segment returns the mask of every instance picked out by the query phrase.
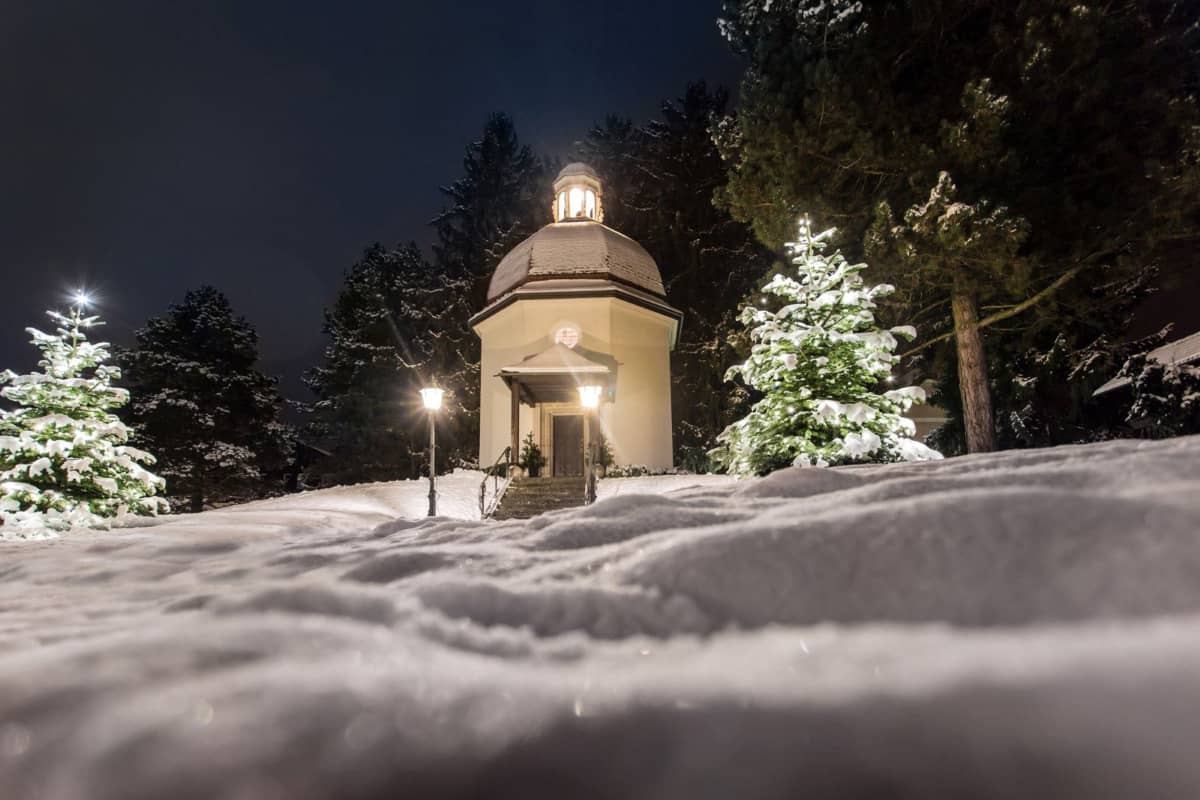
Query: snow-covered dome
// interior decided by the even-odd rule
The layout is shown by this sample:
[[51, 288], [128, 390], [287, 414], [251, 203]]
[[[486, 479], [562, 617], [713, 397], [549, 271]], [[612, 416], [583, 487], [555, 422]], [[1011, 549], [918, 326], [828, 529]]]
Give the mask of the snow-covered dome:
[[529, 281], [557, 278], [597, 278], [614, 280], [664, 297], [665, 292], [657, 265], [648, 252], [632, 239], [600, 223], [591, 221], [553, 222], [523, 241], [501, 260], [492, 277], [486, 298], [490, 301]]
[[598, 182], [599, 177], [595, 170], [588, 164], [581, 162], [572, 162], [564, 167], [557, 176], [556, 183], [560, 182], [565, 178], [569, 178], [583, 176], [588, 177]]
[[596, 173], [589, 165], [576, 162], [563, 167], [554, 184], [553, 222], [520, 243], [501, 260], [492, 277], [487, 294], [489, 302], [526, 283], [535, 280], [580, 278], [609, 280], [649, 292], [660, 297], [665, 296], [661, 275], [654, 260], [644, 248], [632, 239], [602, 224], [602, 186]]

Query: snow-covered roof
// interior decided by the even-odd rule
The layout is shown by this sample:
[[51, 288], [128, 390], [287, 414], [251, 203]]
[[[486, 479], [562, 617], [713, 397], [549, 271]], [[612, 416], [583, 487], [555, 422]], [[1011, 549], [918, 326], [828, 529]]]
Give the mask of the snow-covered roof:
[[593, 373], [606, 374], [610, 372], [609, 367], [591, 359], [575, 350], [560, 343], [556, 343], [547, 349], [526, 358], [517, 364], [501, 368], [501, 375], [513, 375], [559, 373]]
[[585, 176], [599, 181], [599, 176], [591, 166], [582, 162], [572, 162], [564, 167], [559, 173], [556, 179], [555, 183], [565, 178], [580, 176]]
[[660, 297], [665, 296], [661, 275], [655, 262], [643, 247], [630, 238], [598, 222], [584, 220], [560, 222], [549, 224], [519, 244], [501, 260], [492, 277], [487, 294], [489, 302], [529, 281], [556, 278], [606, 278], [642, 289]]
[[[1148, 352], [1147, 357], [1165, 365], [1184, 364], [1200, 361], [1200, 330], [1190, 335], [1167, 343]], [[1106, 382], [1094, 392], [1094, 396], [1102, 394], [1129, 385], [1132, 379], [1127, 376], [1118, 376]]]
[[[585, 384], [609, 385], [617, 364], [611, 356], [600, 353], [585, 353], [556, 342], [545, 350], [525, 358], [519, 363], [501, 368], [499, 376], [511, 387], [514, 381], [519, 382], [523, 401], [531, 404], [547, 402], [568, 402], [577, 399], [578, 387]], [[606, 360], [612, 363], [602, 363]]]

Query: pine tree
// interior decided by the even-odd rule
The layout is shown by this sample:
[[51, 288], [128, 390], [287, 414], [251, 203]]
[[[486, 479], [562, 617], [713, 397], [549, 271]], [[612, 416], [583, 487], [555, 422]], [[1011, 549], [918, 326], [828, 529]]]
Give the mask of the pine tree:
[[1200, 366], [1185, 364], [1163, 364], [1144, 353], [1130, 357], [1121, 373], [1131, 378], [1131, 401], [1125, 419], [1134, 429], [1152, 438], [1161, 438], [1200, 433]]
[[206, 503], [237, 501], [264, 496], [282, 489], [282, 475], [292, 454], [291, 430], [280, 420], [283, 404], [276, 381], [257, 370], [258, 340], [255, 330], [244, 318], [236, 316], [226, 297], [210, 285], [186, 293], [183, 303], [170, 306], [165, 315], [151, 319], [136, 335], [136, 347], [122, 352], [119, 358], [134, 394], [128, 415], [139, 431], [139, 438], [158, 454], [173, 497], [180, 498], [192, 512], [201, 511]]
[[498, 262], [520, 241], [537, 231], [548, 221], [551, 174], [546, 164], [536, 157], [529, 147], [521, 144], [510, 117], [497, 112], [487, 119], [481, 139], [468, 146], [463, 162], [463, 176], [441, 190], [449, 203], [432, 222], [439, 240], [434, 246], [435, 266], [443, 286], [454, 288], [444, 294], [437, 329], [434, 360], [444, 372], [432, 376], [449, 390], [462, 413], [443, 415], [447, 443], [454, 442], [446, 451], [451, 462], [472, 463], [477, 459], [478, 438], [480, 341], [469, 326], [469, 318], [484, 307], [488, 282]]
[[511, 119], [504, 113], [490, 115], [485, 125], [481, 139], [469, 145], [463, 161], [463, 176], [441, 190], [449, 202], [432, 222], [439, 239], [433, 250], [438, 268], [454, 279], [468, 279], [472, 284], [467, 299], [473, 313], [481, 308], [485, 299], [487, 281], [500, 259], [522, 240], [543, 226], [549, 217], [546, 199], [551, 196], [550, 185], [552, 177], [546, 165], [535, 156], [529, 147], [521, 144]]
[[776, 273], [762, 291], [783, 301], [778, 309], [747, 306], [741, 316], [754, 342], [749, 358], [729, 371], [729, 378], [738, 376], [763, 395], [746, 417], [732, 424], [720, 436], [713, 458], [733, 474], [760, 474], [788, 464], [825, 466], [864, 461], [886, 462], [937, 459], [941, 455], [909, 437], [916, 426], [901, 413], [924, 399], [924, 390], [914, 386], [880, 391], [895, 366], [896, 335], [914, 339], [916, 330], [905, 325], [884, 331], [875, 322], [876, 301], [893, 291], [887, 284], [866, 288], [860, 275], [866, 264], [849, 264], [838, 250], [828, 257], [822, 254], [834, 230], [812, 235], [807, 219], [800, 222], [798, 241], [789, 245], [796, 274]]
[[52, 335], [33, 328], [27, 329], [44, 358], [39, 363], [42, 371], [20, 376], [8, 370], [0, 374], [0, 395], [20, 406], [13, 411], [0, 411], [0, 538], [38, 538], [72, 526], [105, 527], [109, 519], [125, 513], [152, 515], [169, 510], [167, 505], [156, 493], [164, 487], [163, 479], [145, 469], [156, 461], [151, 455], [128, 444], [129, 430], [111, 411], [128, 402], [128, 392], [111, 384], [122, 376], [119, 368], [105, 363], [109, 357], [108, 343], [88, 341], [87, 330], [102, 324], [97, 316], [85, 316], [82, 299], [66, 314], [46, 312], [59, 327]]
[[414, 244], [388, 249], [376, 243], [349, 269], [333, 307], [326, 311], [325, 331], [332, 339], [325, 351], [324, 362], [305, 377], [317, 398], [308, 434], [323, 443], [334, 455], [316, 464], [309, 472], [327, 484], [413, 478], [420, 475], [425, 463], [426, 430], [417, 393], [432, 382], [449, 389], [439, 419], [439, 446], [446, 452], [474, 451], [477, 442], [457, 439], [463, 429], [473, 430], [462, 419], [471, 412], [462, 406], [460, 390], [465, 374], [453, 348], [444, 347], [448, 328], [460, 323], [453, 313], [455, 300], [463, 295], [463, 287], [433, 269]]
[[907, 210], [902, 226], [894, 222], [887, 202], [881, 203], [873, 230], [868, 236], [868, 254], [893, 256], [897, 274], [924, 296], [938, 294], [949, 299], [953, 339], [955, 343], [959, 393], [968, 450], [972, 452], [997, 450], [996, 422], [979, 310], [986, 303], [1000, 304], [1019, 294], [1029, 282], [1030, 264], [1020, 253], [1029, 233], [1028, 221], [984, 199], [969, 204], [959, 200], [953, 179], [944, 171], [924, 202]]
[[[1191, 265], [1190, 252], [1179, 244], [1196, 240], [1200, 193], [1200, 118], [1196, 90], [1200, 11], [1191, 3], [1126, 0], [1101, 5], [1055, 0], [998, 3], [987, 0], [774, 0], [726, 0], [722, 30], [748, 63], [737, 117], [721, 128], [720, 142], [732, 172], [725, 200], [771, 246], [783, 239], [799, 206], [838, 221], [854, 253], [862, 252], [898, 291], [887, 304], [932, 336], [917, 346], [937, 350], [933, 364], [955, 370], [971, 450], [984, 450], [1002, 442], [1004, 422], [991, 418], [1017, 406], [1011, 341], [1048, 355], [1061, 335], [1068, 352], [1080, 352], [1101, 335], [1120, 338], [1111, 309], [1127, 302], [1120, 288], [1157, 262], [1166, 280]], [[912, 212], [935, 224], [941, 215], [920, 214], [946, 187], [941, 175], [952, 177], [955, 197], [942, 209], [968, 207], [980, 222], [1001, 208], [1006, 218], [989, 221], [1020, 228], [1019, 258], [1011, 260], [1013, 236], [1000, 254], [984, 251], [969, 237], [913, 235]], [[891, 240], [896, 209], [905, 243]]]

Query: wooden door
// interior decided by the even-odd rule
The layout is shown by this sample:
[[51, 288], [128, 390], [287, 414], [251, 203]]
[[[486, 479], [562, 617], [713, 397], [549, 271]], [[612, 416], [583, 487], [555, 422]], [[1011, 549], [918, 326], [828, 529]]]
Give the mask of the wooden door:
[[583, 476], [583, 419], [581, 415], [554, 415], [553, 420], [552, 442], [553, 452], [553, 476]]

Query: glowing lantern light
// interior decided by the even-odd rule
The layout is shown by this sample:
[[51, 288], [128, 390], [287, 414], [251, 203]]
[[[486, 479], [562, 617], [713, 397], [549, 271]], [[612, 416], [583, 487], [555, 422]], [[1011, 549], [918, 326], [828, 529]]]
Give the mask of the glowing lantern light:
[[428, 517], [436, 517], [436, 495], [435, 474], [436, 432], [435, 415], [442, 405], [444, 389], [431, 387], [420, 390], [423, 404], [429, 413], [429, 500]]
[[601, 394], [603, 389], [601, 386], [592, 385], [578, 386], [581, 405], [588, 409], [595, 409], [599, 406]]
[[444, 390], [440, 388], [425, 388], [420, 391], [424, 407], [428, 410], [432, 411], [436, 411], [441, 408], [443, 400]]

